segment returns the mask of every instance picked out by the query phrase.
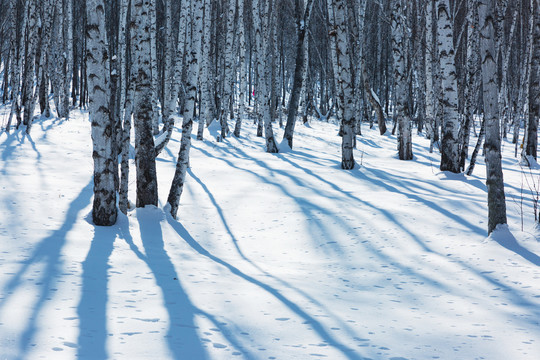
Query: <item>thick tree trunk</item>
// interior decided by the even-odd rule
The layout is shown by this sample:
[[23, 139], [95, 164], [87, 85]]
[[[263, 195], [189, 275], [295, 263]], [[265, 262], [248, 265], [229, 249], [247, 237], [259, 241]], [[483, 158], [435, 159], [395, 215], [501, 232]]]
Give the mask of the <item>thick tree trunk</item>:
[[488, 190], [488, 234], [492, 232], [498, 224], [507, 224], [505, 198], [503, 177], [501, 161], [501, 142], [499, 130], [499, 125], [497, 95], [498, 88], [497, 83], [497, 71], [495, 37], [495, 13], [494, 15], [495, 3], [493, 0], [481, 0], [478, 6], [481, 29], [481, 48], [482, 78], [486, 136], [484, 148], [485, 152], [486, 168], [486, 183]]
[[408, 54], [405, 34], [404, 13], [405, 15], [404, 3], [400, 0], [394, 0], [392, 14], [392, 43], [394, 63], [395, 89], [396, 109], [393, 115], [397, 117], [398, 129], [398, 151], [400, 160], [410, 160], [413, 158], [412, 147], [412, 138], [409, 109], [407, 104], [408, 100], [408, 95], [407, 56]]
[[353, 152], [354, 144], [354, 107], [353, 84], [349, 46], [347, 38], [347, 29], [346, 25], [347, 13], [347, 8], [345, 0], [329, 0], [327, 4], [330, 24], [331, 52], [333, 61], [335, 81], [336, 81], [338, 118], [342, 125], [342, 156], [341, 167], [346, 170], [354, 169], [355, 165]]
[[442, 83], [441, 103], [443, 108], [442, 131], [441, 161], [440, 166], [441, 171], [448, 171], [456, 173], [460, 172], [459, 163], [459, 143], [458, 139], [460, 126], [458, 108], [457, 80], [455, 62], [455, 54], [453, 42], [453, 19], [449, 0], [437, 0], [437, 15], [438, 19], [437, 26], [438, 44]]
[[86, 61], [88, 65], [89, 107], [89, 115], [92, 129], [94, 172], [94, 197], [92, 213], [93, 222], [97, 225], [109, 226], [115, 224], [117, 216], [115, 178], [114, 172], [117, 159], [113, 158], [113, 122], [110, 117], [109, 108], [109, 57], [105, 25], [104, 0], [88, 0], [87, 5], [87, 24], [86, 31], [88, 51]]
[[158, 202], [158, 195], [156, 167], [155, 161], [156, 155], [154, 144], [152, 128], [153, 123], [151, 73], [150, 35], [149, 30], [150, 25], [148, 21], [149, 10], [147, 1], [142, 0], [135, 0], [133, 17], [135, 24], [131, 29], [137, 34], [134, 46], [134, 55], [137, 66], [134, 107], [135, 153], [137, 193], [136, 204], [137, 207], [143, 207], [147, 205], [152, 205], [157, 206]]

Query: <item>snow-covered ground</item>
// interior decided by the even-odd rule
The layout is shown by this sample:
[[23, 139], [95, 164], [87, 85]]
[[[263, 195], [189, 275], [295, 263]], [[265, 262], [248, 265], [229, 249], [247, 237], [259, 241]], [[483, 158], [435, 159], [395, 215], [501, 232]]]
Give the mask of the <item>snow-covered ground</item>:
[[340, 143], [336, 125], [314, 121], [308, 127], [298, 124], [294, 150], [277, 154], [264, 153], [264, 139], [255, 137], [255, 126], [245, 121], [242, 139], [193, 141], [191, 165], [176, 222], [162, 210], [173, 175], [181, 132], [176, 131], [170, 144], [157, 161], [161, 203], [159, 207], [132, 210], [111, 228], [95, 227], [89, 221], [92, 197], [92, 168], [90, 128], [86, 112], [73, 111], [71, 120], [39, 119], [28, 136], [22, 131], [0, 134], [0, 359], [396, 359], [540, 359], [540, 232], [536, 230], [527, 180], [538, 183], [538, 170], [523, 173], [509, 143], [504, 143], [504, 165], [509, 223], [487, 239], [487, 202], [483, 158], [470, 178], [438, 171], [439, 154], [428, 152], [428, 140], [414, 135], [414, 161], [404, 162], [396, 158], [396, 138], [364, 127], [355, 155], [361, 166], [352, 171], [340, 170]]

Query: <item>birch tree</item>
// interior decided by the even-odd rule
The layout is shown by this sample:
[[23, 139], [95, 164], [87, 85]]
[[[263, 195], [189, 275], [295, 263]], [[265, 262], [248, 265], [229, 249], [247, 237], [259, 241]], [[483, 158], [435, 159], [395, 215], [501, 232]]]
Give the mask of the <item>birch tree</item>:
[[529, 100], [528, 102], [529, 110], [527, 126], [527, 140], [525, 146], [525, 152], [527, 156], [531, 156], [535, 160], [537, 159], [538, 133], [538, 123], [540, 116], [540, 5], [538, 0], [530, 0], [531, 15], [531, 21], [533, 25], [532, 38], [530, 53], [529, 88]]
[[136, 35], [136, 40], [134, 45], [134, 55], [137, 65], [134, 106], [135, 152], [136, 176], [137, 190], [136, 207], [143, 207], [147, 205], [152, 205], [157, 206], [158, 202], [157, 181], [156, 166], [155, 162], [156, 154], [154, 144], [152, 126], [153, 128], [153, 121], [151, 73], [151, 56], [150, 49], [151, 45], [148, 2], [144, 0], [134, 0], [134, 9], [132, 26], [132, 30]]
[[273, 8], [273, 0], [266, 1], [252, 0], [253, 20], [253, 25], [256, 48], [257, 73], [259, 77], [258, 82], [259, 86], [257, 100], [260, 106], [264, 127], [264, 134], [266, 142], [266, 151], [270, 153], [276, 153], [279, 151], [274, 137], [271, 119], [271, 98], [269, 95], [272, 63], [271, 58], [272, 54], [269, 50], [269, 38], [272, 33], [270, 26], [275, 25], [271, 22], [272, 17], [270, 12]]
[[[199, 120], [197, 136], [197, 140], [202, 140], [206, 124], [210, 122], [209, 119], [211, 115], [210, 108], [211, 95], [209, 90], [210, 74], [210, 66], [211, 30], [211, 4], [210, 0], [204, 0], [203, 34], [201, 48], [200, 80], [200, 109]], [[239, 2], [243, 2], [243, 0], [239, 0]]]
[[440, 167], [441, 171], [459, 172], [459, 143], [458, 139], [460, 126], [458, 108], [457, 79], [455, 63], [455, 54], [453, 40], [453, 18], [450, 5], [449, 0], [437, 0], [437, 34], [440, 66], [442, 87], [441, 97], [440, 102], [442, 106], [442, 131], [441, 160]]
[[237, 34], [239, 41], [239, 65], [240, 73], [239, 96], [238, 100], [239, 104], [239, 108], [238, 113], [235, 124], [235, 128], [233, 134], [236, 137], [240, 137], [240, 133], [242, 124], [242, 119], [244, 115], [245, 111], [245, 98], [247, 81], [246, 76], [246, 63], [245, 58], [246, 46], [245, 33], [244, 10], [244, 0], [238, 0], [238, 34]]
[[288, 142], [288, 146], [292, 149], [293, 145], [293, 137], [300, 97], [303, 85], [306, 80], [307, 68], [308, 64], [307, 59], [307, 41], [306, 34], [309, 24], [313, 0], [308, 0], [304, 6], [302, 0], [295, 0], [296, 32], [297, 36], [296, 47], [296, 54], [294, 75], [293, 84], [289, 101], [287, 113], [287, 120], [283, 137]]
[[498, 89], [497, 80], [497, 72], [495, 36], [495, 4], [493, 0], [478, 0], [478, 10], [481, 28], [481, 36], [480, 40], [481, 54], [483, 92], [485, 125], [486, 129], [484, 151], [485, 151], [486, 171], [486, 183], [488, 190], [488, 234], [494, 230], [498, 224], [507, 224], [503, 176], [501, 162], [501, 142], [499, 128], [499, 122], [497, 96]]
[[347, 8], [345, 0], [327, 0], [330, 28], [331, 51], [337, 94], [337, 113], [342, 125], [342, 156], [341, 167], [346, 170], [354, 169], [355, 164], [353, 151], [354, 133], [354, 111], [353, 80], [351, 70], [351, 63], [347, 33]]
[[94, 196], [92, 214], [94, 224], [108, 226], [115, 224], [117, 216], [115, 178], [116, 160], [113, 156], [113, 123], [109, 111], [109, 57], [105, 23], [105, 9], [103, 0], [88, 0], [87, 5], [87, 26], [86, 31], [88, 51], [86, 55], [89, 93], [89, 114], [92, 132], [94, 172]]
[[400, 160], [410, 160], [413, 158], [412, 147], [412, 136], [409, 109], [407, 103], [408, 99], [407, 52], [406, 36], [405, 31], [404, 3], [402, 0], [394, 0], [392, 15], [392, 45], [394, 61], [395, 90], [396, 106], [394, 116], [397, 116], [398, 130], [398, 151]]
[[[188, 40], [186, 40], [189, 45], [189, 50], [186, 55], [187, 72], [186, 87], [187, 92], [186, 97], [186, 102], [183, 115], [182, 132], [181, 143], [176, 166], [175, 172], [167, 200], [171, 215], [176, 219], [180, 199], [184, 186], [187, 169], [189, 165], [189, 156], [191, 145], [191, 135], [193, 124], [193, 115], [197, 90], [197, 83], [199, 74], [199, 61], [201, 49], [203, 9], [206, 1], [195, 0], [191, 0], [191, 20], [190, 24], [193, 28], [188, 34]], [[190, 32], [193, 36], [189, 36]]]

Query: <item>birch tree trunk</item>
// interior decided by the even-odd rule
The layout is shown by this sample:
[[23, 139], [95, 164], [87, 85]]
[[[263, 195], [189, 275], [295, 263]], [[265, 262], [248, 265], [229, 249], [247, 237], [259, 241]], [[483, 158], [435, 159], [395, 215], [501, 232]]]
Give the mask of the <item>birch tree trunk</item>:
[[493, 0], [479, 0], [478, 7], [481, 29], [481, 36], [480, 40], [481, 52], [483, 94], [484, 103], [485, 125], [486, 131], [484, 148], [486, 165], [486, 183], [488, 190], [488, 235], [492, 232], [498, 224], [507, 224], [503, 176], [501, 162], [501, 142], [499, 128], [498, 108], [497, 97], [498, 88], [497, 81], [497, 73], [495, 31], [495, 4]]
[[337, 113], [342, 125], [342, 156], [341, 167], [346, 170], [354, 169], [355, 164], [353, 152], [354, 132], [354, 111], [353, 80], [351, 70], [351, 62], [347, 37], [347, 8], [345, 0], [327, 0], [330, 28], [331, 52], [332, 56], [337, 95]]
[[153, 121], [152, 124], [153, 130], [153, 134], [156, 135], [159, 133], [159, 110], [158, 102], [159, 102], [157, 90], [158, 90], [158, 69], [157, 50], [156, 27], [156, 5], [157, 7], [156, 0], [149, 0], [150, 24], [150, 35], [151, 39], [150, 43], [151, 55], [151, 74], [152, 96], [152, 109], [153, 113], [152, 117]]
[[160, 153], [170, 140], [174, 126], [174, 121], [173, 114], [176, 108], [178, 94], [180, 89], [182, 69], [184, 65], [183, 59], [186, 45], [186, 27], [189, 22], [188, 20], [189, 12], [189, 1], [187, 0], [182, 2], [180, 14], [178, 39], [175, 53], [176, 55], [176, 62], [174, 68], [169, 74], [173, 79], [166, 79], [171, 82], [170, 87], [170, 93], [166, 104], [164, 104], [164, 117], [166, 119], [163, 130], [167, 134], [156, 146], [156, 155]]
[[247, 79], [246, 78], [245, 53], [246, 51], [245, 31], [244, 12], [244, 0], [238, 0], [238, 27], [239, 49], [239, 61], [240, 75], [239, 98], [239, 109], [235, 124], [235, 128], [233, 133], [235, 137], [240, 137], [241, 128], [242, 124], [242, 119], [245, 113], [245, 99]]
[[[211, 0], [204, 0], [203, 34], [201, 48], [200, 80], [200, 85], [201, 101], [197, 136], [197, 140], [203, 140], [204, 129], [211, 115], [210, 108], [210, 94], [208, 85], [210, 80], [209, 70], [210, 62], [211, 32]], [[239, 2], [243, 2], [243, 0], [239, 0]]]
[[10, 27], [12, 31], [11, 44], [11, 50], [14, 56], [12, 65], [13, 71], [11, 82], [13, 100], [11, 109], [6, 128], [6, 130], [9, 134], [13, 117], [15, 116], [17, 120], [17, 128], [21, 122], [21, 98], [20, 94], [21, 86], [21, 70], [23, 62], [24, 54], [25, 53], [20, 50], [24, 48], [21, 45], [25, 35], [24, 34], [26, 20], [26, 16], [23, 16], [23, 22], [20, 28], [22, 33], [18, 34], [17, 29], [17, 0], [12, 0], [11, 5], [11, 12]]
[[[31, 122], [33, 117], [35, 105], [35, 100], [33, 96], [35, 69], [35, 59], [38, 35], [37, 31], [38, 19], [38, 13], [36, 4], [34, 1], [30, 1], [27, 9], [24, 10], [28, 12], [27, 48], [25, 60], [25, 68], [23, 81], [24, 83], [23, 89], [25, 89], [23, 98], [24, 112], [23, 124], [28, 126]], [[29, 132], [29, 128], [27, 127], [26, 131]]]
[[65, 61], [62, 89], [61, 94], [62, 92], [62, 117], [68, 117], [70, 112], [71, 84], [73, 69], [73, 17], [72, 0], [65, 0], [65, 9], [63, 23], [63, 30], [65, 38], [64, 41], [64, 55]]
[[531, 10], [534, 15], [532, 19], [534, 28], [532, 34], [529, 80], [529, 116], [527, 130], [527, 141], [525, 147], [526, 155], [532, 157], [537, 161], [538, 131], [538, 123], [540, 115], [540, 5], [537, 0], [530, 0], [531, 4]]
[[87, 5], [87, 22], [86, 33], [88, 50], [86, 56], [89, 93], [89, 115], [92, 129], [94, 172], [94, 197], [92, 213], [93, 222], [97, 225], [107, 226], [114, 225], [117, 217], [115, 179], [115, 171], [117, 159], [113, 159], [113, 122], [110, 117], [109, 108], [109, 58], [105, 24], [105, 11], [103, 0], [88, 0]]
[[296, 24], [297, 30], [296, 55], [294, 75], [293, 85], [289, 101], [287, 115], [287, 120], [283, 137], [284, 141], [286, 139], [291, 150], [293, 146], [293, 138], [298, 109], [299, 102], [302, 88], [305, 81], [305, 72], [307, 69], [307, 43], [306, 34], [311, 12], [313, 1], [311, 0], [307, 0], [306, 7], [302, 6], [303, 0], [296, 0], [295, 3]]
[[408, 54], [405, 33], [404, 15], [405, 13], [403, 0], [394, 0], [392, 14], [392, 44], [394, 64], [396, 110], [394, 115], [397, 117], [398, 129], [398, 151], [400, 160], [410, 160], [413, 158], [412, 147], [412, 136], [410, 120], [409, 107], [407, 106], [408, 96], [407, 56]]
[[471, 125], [474, 121], [474, 115], [478, 109], [478, 105], [477, 101], [480, 89], [479, 64], [479, 36], [480, 38], [478, 15], [477, 0], [468, 0], [467, 7], [467, 47], [466, 70], [465, 105], [465, 121], [462, 132], [460, 159], [460, 169], [462, 172], [465, 168], [465, 164], [468, 153], [469, 136]]
[[233, 91], [233, 70], [234, 66], [233, 62], [234, 46], [233, 42], [235, 33], [234, 31], [235, 23], [236, 0], [229, 0], [227, 13], [226, 17], [227, 21], [226, 40], [224, 50], [224, 58], [225, 62], [224, 67], [224, 74], [223, 95], [221, 103], [220, 117], [221, 131], [221, 138], [223, 139], [229, 134], [228, 117], [228, 110]]
[[260, 105], [263, 119], [264, 132], [266, 143], [266, 151], [270, 153], [276, 153], [279, 151], [273, 134], [271, 119], [271, 97], [268, 96], [270, 88], [271, 60], [271, 53], [269, 56], [269, 36], [273, 33], [268, 25], [272, 24], [271, 19], [270, 9], [272, 9], [272, 0], [264, 1], [260, 4], [259, 0], [252, 0], [254, 33], [257, 51], [257, 66], [258, 82], [259, 88], [257, 92], [257, 101]]
[[453, 42], [453, 19], [449, 0], [437, 0], [437, 15], [438, 19], [437, 24], [438, 47], [441, 73], [442, 91], [441, 95], [442, 113], [442, 138], [440, 170], [456, 173], [460, 172], [459, 163], [459, 143], [458, 139], [460, 126], [458, 108], [457, 80], [455, 62], [455, 54]]
[[433, 150], [433, 146], [437, 132], [435, 120], [435, 101], [434, 71], [433, 67], [435, 46], [434, 48], [433, 29], [433, 1], [426, 1], [426, 51], [425, 62], [426, 84], [426, 124], [428, 128], [428, 134], [430, 141], [430, 154]]
[[[128, 192], [129, 188], [129, 151], [130, 141], [131, 119], [131, 100], [126, 100], [126, 94], [129, 78], [126, 69], [126, 65], [127, 37], [129, 33], [127, 26], [127, 19], [129, 3], [130, 0], [120, 0], [120, 14], [118, 31], [118, 61], [120, 72], [120, 97], [119, 101], [120, 107], [119, 116], [122, 123], [122, 136], [120, 142], [121, 163], [120, 168], [119, 203], [119, 208], [122, 213], [126, 214], [129, 206]], [[131, 90], [129, 96], [131, 98]]]
[[[51, 24], [52, 16], [50, 12], [51, 4], [49, 0], [44, 0], [41, 4], [42, 8], [41, 27], [41, 36], [40, 53], [38, 63], [38, 69], [36, 79], [36, 87], [29, 104], [32, 108], [25, 109], [25, 115], [28, 110], [28, 115], [29, 119], [26, 130], [29, 134], [31, 127], [35, 104], [38, 97], [42, 91], [46, 93], [46, 88], [48, 88], [48, 84], [43, 84], [43, 82], [48, 80], [44, 75], [46, 72], [46, 65], [49, 49]], [[47, 111], [48, 107], [48, 99], [44, 99], [47, 103], [42, 106], [42, 115], [48, 117]]]
[[152, 205], [157, 206], [158, 202], [157, 179], [155, 159], [156, 155], [154, 144], [152, 128], [153, 122], [151, 72], [151, 58], [150, 49], [151, 45], [149, 29], [150, 25], [148, 20], [149, 14], [148, 2], [144, 0], [134, 0], [134, 8], [132, 28], [136, 35], [136, 43], [131, 45], [134, 47], [134, 55], [137, 66], [134, 107], [135, 153], [137, 193], [136, 204], [137, 207], [143, 207], [147, 205]]
[[203, 10], [206, 1], [196, 0], [191, 0], [191, 15], [192, 37], [188, 35], [190, 45], [190, 49], [186, 56], [187, 72], [186, 87], [187, 91], [186, 98], [186, 102], [183, 115], [182, 134], [181, 143], [175, 172], [169, 193], [167, 202], [172, 216], [176, 219], [180, 199], [184, 186], [187, 169], [189, 165], [189, 156], [191, 144], [191, 135], [193, 124], [193, 116], [197, 91], [197, 83], [199, 75], [199, 61], [201, 49]]

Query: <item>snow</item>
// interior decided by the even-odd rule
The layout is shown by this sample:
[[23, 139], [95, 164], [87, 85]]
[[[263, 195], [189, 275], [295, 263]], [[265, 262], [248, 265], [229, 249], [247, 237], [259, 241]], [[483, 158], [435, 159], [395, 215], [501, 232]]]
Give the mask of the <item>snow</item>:
[[[523, 173], [510, 143], [504, 143], [504, 166], [509, 222], [487, 237], [487, 203], [484, 162], [480, 157], [473, 176], [455, 175], [438, 171], [439, 154], [429, 154], [429, 140], [414, 136], [414, 161], [403, 162], [396, 159], [396, 138], [364, 127], [354, 157], [363, 165], [351, 171], [340, 170], [340, 140], [336, 124], [313, 121], [310, 127], [298, 126], [292, 151], [276, 154], [264, 153], [264, 138], [258, 138], [252, 121], [244, 121], [242, 138], [227, 137], [223, 142], [193, 140], [191, 165], [176, 222], [163, 209], [178, 154], [180, 131], [176, 128], [170, 143], [157, 160], [161, 205], [131, 211], [110, 228], [91, 225], [92, 173], [90, 126], [86, 112], [73, 111], [69, 120], [37, 119], [30, 136], [19, 130], [0, 134], [0, 359], [311, 359], [538, 359], [540, 355], [540, 233], [535, 225], [529, 190], [522, 176], [538, 179], [538, 169]], [[9, 109], [0, 108], [0, 119], [4, 119]], [[131, 178], [131, 201], [136, 186]], [[277, 139], [281, 139], [282, 131], [275, 128]]]

